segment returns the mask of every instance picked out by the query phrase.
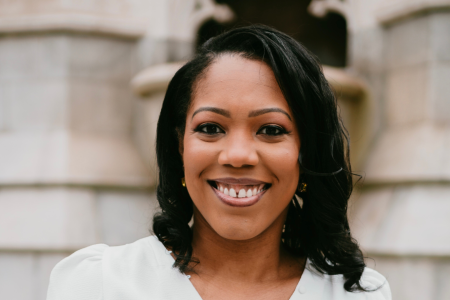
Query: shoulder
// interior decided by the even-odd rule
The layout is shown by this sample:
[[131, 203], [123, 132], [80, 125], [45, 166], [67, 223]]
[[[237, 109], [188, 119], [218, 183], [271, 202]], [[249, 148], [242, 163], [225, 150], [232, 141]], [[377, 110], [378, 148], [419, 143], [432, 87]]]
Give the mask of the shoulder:
[[391, 292], [389, 284], [387, 280], [383, 275], [376, 271], [370, 268], [366, 267], [363, 274], [361, 278], [361, 285], [368, 290], [372, 290], [372, 292], [366, 292], [366, 299], [375, 300], [392, 300]]
[[52, 271], [50, 278], [50, 282], [47, 296], [47, 300], [74, 299], [98, 300], [102, 298], [102, 265], [103, 253], [108, 246], [103, 244], [97, 244], [77, 251], [57, 264]]
[[122, 280], [124, 276], [133, 277], [132, 271], [138, 269], [137, 266], [146, 266], [151, 272], [153, 266], [162, 265], [171, 265], [170, 256], [165, 253], [165, 247], [153, 236], [151, 236], [126, 245], [113, 247], [103, 244], [99, 244], [87, 247], [76, 252], [64, 259], [55, 266], [51, 274], [47, 300], [85, 299], [86, 300], [98, 300], [103, 298], [103, 286], [111, 281], [118, 281]]
[[311, 265], [307, 265], [307, 270], [302, 277], [299, 288], [304, 292], [309, 290], [313, 300], [314, 299], [341, 300], [390, 300], [392, 299], [389, 285], [385, 277], [373, 269], [365, 268], [360, 281], [362, 287], [368, 290], [367, 292], [347, 292], [344, 288], [345, 279], [343, 275], [332, 275], [322, 274], [316, 271]]
[[343, 286], [345, 282], [343, 275], [339, 275], [325, 276], [328, 277], [326, 285], [328, 285], [325, 290], [327, 290], [333, 295], [332, 299], [337, 299], [372, 300], [391, 300], [392, 298], [390, 289], [389, 284], [384, 276], [378, 272], [370, 268], [366, 267], [361, 277], [360, 282], [361, 286], [367, 290], [367, 292], [346, 292]]

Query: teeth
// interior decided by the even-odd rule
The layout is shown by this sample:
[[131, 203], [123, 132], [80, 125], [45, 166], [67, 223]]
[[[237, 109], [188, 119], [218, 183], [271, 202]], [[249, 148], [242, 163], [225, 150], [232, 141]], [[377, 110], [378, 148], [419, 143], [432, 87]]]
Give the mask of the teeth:
[[217, 183], [217, 189], [221, 192], [225, 194], [236, 198], [240, 198], [251, 197], [256, 195], [262, 192], [265, 185], [266, 184], [262, 184], [257, 186], [240, 188], [239, 186], [232, 187], [232, 188], [228, 185], [220, 183]]

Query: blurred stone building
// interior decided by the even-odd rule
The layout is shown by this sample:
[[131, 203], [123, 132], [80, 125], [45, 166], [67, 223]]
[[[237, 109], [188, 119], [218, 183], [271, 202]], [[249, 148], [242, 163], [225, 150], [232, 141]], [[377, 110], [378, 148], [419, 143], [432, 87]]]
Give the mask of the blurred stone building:
[[157, 207], [154, 191], [156, 180], [154, 141], [157, 118], [167, 84], [180, 65], [195, 52], [195, 46], [216, 32], [234, 26], [240, 20], [271, 25], [294, 36], [320, 57], [326, 75], [338, 95], [341, 114], [352, 136], [352, 162], [356, 171], [365, 176], [352, 199], [349, 212], [353, 231], [369, 259], [366, 263], [388, 277], [395, 300], [450, 299], [450, 124], [450, 0], [221, 0], [5, 0], [0, 2], [0, 299], [45, 300], [50, 271], [57, 262], [74, 251], [97, 242], [112, 245], [125, 244], [148, 235], [152, 216]]

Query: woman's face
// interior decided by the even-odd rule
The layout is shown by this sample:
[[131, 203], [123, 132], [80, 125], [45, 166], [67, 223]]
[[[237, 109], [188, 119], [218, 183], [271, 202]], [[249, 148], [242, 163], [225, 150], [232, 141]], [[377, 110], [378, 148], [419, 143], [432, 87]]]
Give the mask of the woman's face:
[[245, 240], [258, 236], [277, 220], [285, 217], [285, 211], [297, 188], [299, 177], [298, 155], [300, 148], [300, 140], [292, 113], [283, 95], [269, 66], [262, 62], [243, 58], [237, 55], [224, 55], [213, 63], [196, 85], [191, 105], [187, 113], [186, 128], [181, 149], [184, 165], [186, 186], [196, 208], [195, 212], [200, 214], [218, 235], [224, 238], [234, 240]]

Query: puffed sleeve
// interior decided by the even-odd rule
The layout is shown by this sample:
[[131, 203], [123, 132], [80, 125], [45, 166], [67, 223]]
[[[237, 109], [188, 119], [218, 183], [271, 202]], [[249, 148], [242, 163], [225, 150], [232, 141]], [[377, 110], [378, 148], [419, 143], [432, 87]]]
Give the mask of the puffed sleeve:
[[103, 254], [108, 245], [98, 244], [80, 250], [74, 253], [57, 264], [52, 271], [50, 278], [50, 282], [47, 295], [47, 300], [98, 300], [102, 299], [102, 264]]
[[373, 290], [375, 291], [363, 293], [366, 295], [366, 300], [392, 300], [391, 290], [388, 282], [384, 276], [374, 270], [366, 267], [361, 279], [361, 285], [365, 288], [369, 290]]

